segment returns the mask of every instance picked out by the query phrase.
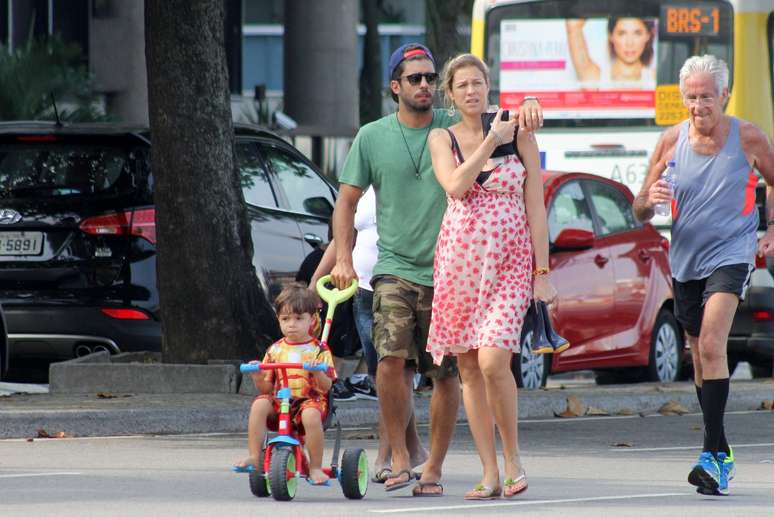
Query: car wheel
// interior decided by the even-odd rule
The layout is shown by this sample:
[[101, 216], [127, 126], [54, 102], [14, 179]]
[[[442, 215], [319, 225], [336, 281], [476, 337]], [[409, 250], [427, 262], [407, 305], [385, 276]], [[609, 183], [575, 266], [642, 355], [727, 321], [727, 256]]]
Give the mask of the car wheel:
[[525, 389], [538, 389], [545, 386], [550, 369], [550, 355], [546, 354], [532, 354], [531, 347], [533, 333], [531, 329], [522, 333], [522, 335], [519, 354], [513, 356], [512, 361], [512, 371], [518, 387]]
[[768, 362], [750, 363], [751, 374], [753, 378], [771, 378], [774, 374], [774, 364], [770, 361]]
[[652, 333], [649, 363], [647, 369], [647, 380], [654, 382], [675, 382], [679, 377], [682, 363], [683, 337], [676, 320], [670, 312], [663, 310], [658, 314]]

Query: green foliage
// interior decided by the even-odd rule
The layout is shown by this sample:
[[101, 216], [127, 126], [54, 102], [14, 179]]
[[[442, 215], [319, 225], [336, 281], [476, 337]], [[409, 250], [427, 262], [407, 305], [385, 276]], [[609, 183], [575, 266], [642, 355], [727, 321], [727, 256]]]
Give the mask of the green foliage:
[[94, 104], [97, 97], [93, 89], [92, 78], [82, 60], [82, 54], [79, 45], [66, 43], [55, 36], [47, 40], [32, 42], [10, 53], [6, 47], [0, 46], [0, 120], [55, 120], [55, 116], [51, 96], [55, 97], [60, 119], [74, 122], [104, 120], [108, 118], [95, 108]]

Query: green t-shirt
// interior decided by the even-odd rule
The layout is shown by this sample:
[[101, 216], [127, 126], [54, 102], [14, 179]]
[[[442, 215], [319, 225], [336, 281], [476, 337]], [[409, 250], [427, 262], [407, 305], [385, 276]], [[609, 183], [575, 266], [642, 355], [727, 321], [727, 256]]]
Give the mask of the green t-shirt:
[[445, 192], [435, 178], [427, 142], [428, 133], [433, 128], [446, 128], [455, 122], [445, 111], [435, 109], [431, 126], [415, 129], [399, 124], [396, 114], [392, 113], [362, 127], [355, 138], [338, 181], [366, 190], [369, 185], [374, 185], [377, 201], [378, 258], [372, 276], [388, 274], [397, 276], [420, 285], [432, 286], [434, 250], [442, 219], [447, 205]]

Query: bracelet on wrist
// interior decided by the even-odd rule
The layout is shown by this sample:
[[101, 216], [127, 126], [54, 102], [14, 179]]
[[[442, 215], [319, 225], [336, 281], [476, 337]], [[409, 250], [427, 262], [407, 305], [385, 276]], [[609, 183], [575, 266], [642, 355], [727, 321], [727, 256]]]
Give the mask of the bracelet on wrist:
[[534, 269], [533, 274], [535, 276], [545, 276], [549, 274], [551, 270], [547, 267], [538, 267]]

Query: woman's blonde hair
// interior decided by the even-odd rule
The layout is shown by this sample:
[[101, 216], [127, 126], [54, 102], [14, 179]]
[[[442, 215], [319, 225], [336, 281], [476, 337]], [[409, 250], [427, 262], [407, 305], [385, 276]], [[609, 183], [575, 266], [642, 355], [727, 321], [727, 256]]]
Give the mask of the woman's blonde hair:
[[444, 67], [442, 75], [442, 87], [444, 102], [448, 109], [453, 106], [452, 91], [452, 85], [455, 74], [459, 69], [472, 66], [478, 68], [484, 76], [487, 86], [489, 85], [489, 70], [486, 64], [475, 55], [469, 53], [465, 53], [456, 56], [447, 61]]

